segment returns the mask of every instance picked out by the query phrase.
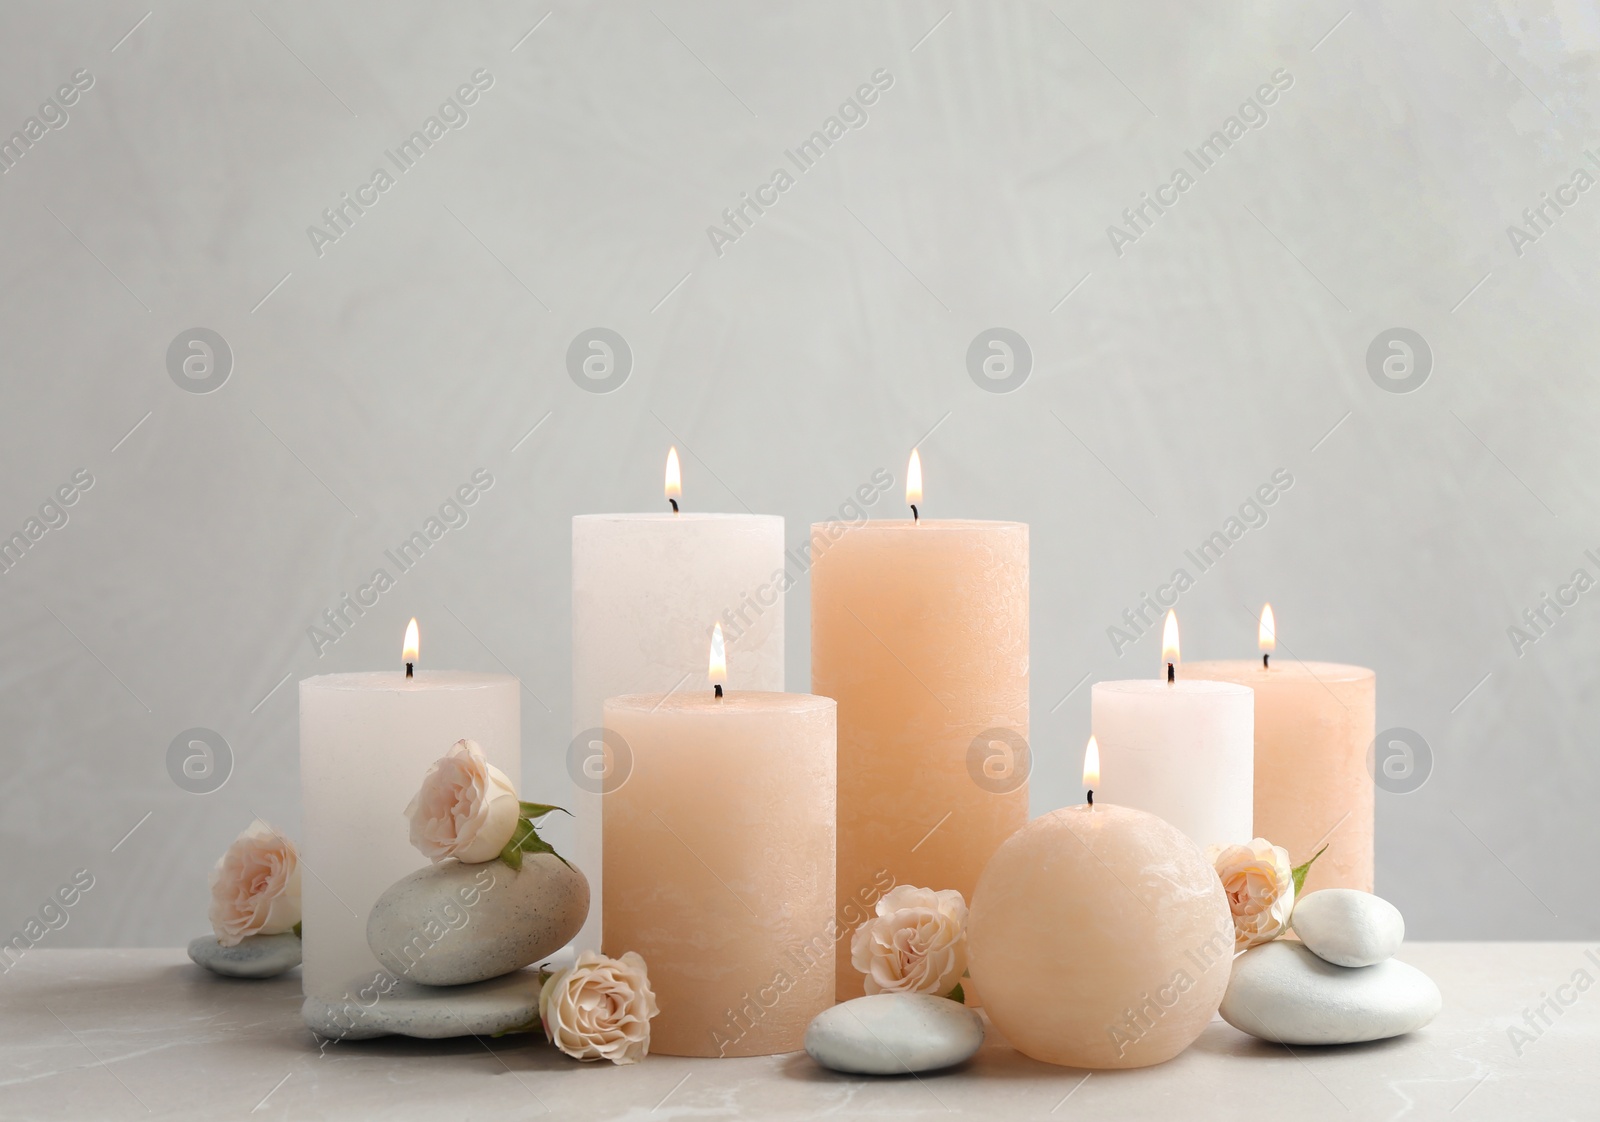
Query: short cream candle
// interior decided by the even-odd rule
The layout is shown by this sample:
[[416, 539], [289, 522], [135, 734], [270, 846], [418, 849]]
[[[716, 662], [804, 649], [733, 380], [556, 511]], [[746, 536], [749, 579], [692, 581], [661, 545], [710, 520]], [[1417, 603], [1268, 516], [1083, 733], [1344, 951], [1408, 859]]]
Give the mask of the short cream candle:
[[626, 742], [634, 762], [626, 782], [604, 794], [604, 949], [609, 956], [636, 951], [646, 960], [661, 1014], [652, 1022], [652, 1053], [701, 1057], [767, 1055], [799, 1050], [809, 1021], [834, 998], [835, 702], [825, 697], [767, 691], [700, 691], [612, 698], [605, 703], [605, 730]]
[[[1334, 887], [1374, 891], [1375, 786], [1368, 755], [1376, 735], [1375, 672], [1369, 668], [1334, 663], [1285, 661], [1272, 656], [1257, 659], [1188, 663], [1186, 675], [1249, 686], [1254, 692], [1254, 832], [1288, 850], [1292, 863], [1302, 864], [1326, 844], [1326, 849], [1310, 870], [1302, 892]], [[1265, 657], [1276, 647], [1276, 628], [1269, 604], [1264, 611], [1258, 638]]]

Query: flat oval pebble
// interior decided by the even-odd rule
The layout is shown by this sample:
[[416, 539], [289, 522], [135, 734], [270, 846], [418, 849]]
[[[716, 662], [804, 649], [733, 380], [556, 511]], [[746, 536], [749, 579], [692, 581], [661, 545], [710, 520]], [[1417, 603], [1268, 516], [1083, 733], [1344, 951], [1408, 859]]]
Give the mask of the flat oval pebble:
[[1405, 929], [1402, 914], [1389, 902], [1370, 893], [1348, 888], [1333, 888], [1312, 892], [1295, 903], [1291, 926], [1304, 945], [1325, 961], [1344, 967], [1366, 967], [1393, 957], [1403, 942]]
[[1395, 959], [1360, 968], [1346, 968], [1329, 963], [1298, 943], [1280, 939], [1252, 948], [1234, 960], [1230, 982], [1219, 1009], [1223, 1018], [1236, 1028], [1264, 1040], [1293, 1045], [1343, 1044], [1384, 1039], [1414, 1031], [1428, 1024], [1440, 1010], [1442, 1001], [1438, 986], [1424, 973]]
[[187, 949], [189, 957], [197, 964], [217, 974], [230, 977], [257, 979], [277, 976], [301, 964], [302, 952], [302, 939], [290, 931], [282, 934], [249, 936], [233, 947], [223, 947], [214, 935], [198, 937], [190, 942]]
[[473, 1035], [491, 1035], [529, 1026], [538, 1018], [538, 1001], [541, 985], [538, 970], [529, 968], [484, 981], [462, 986], [429, 986], [387, 976], [359, 978], [349, 986], [350, 999], [330, 1001], [308, 996], [302, 1004], [302, 1019], [317, 1035], [335, 1041], [368, 1039], [392, 1034], [431, 1039]]
[[401, 879], [382, 894], [371, 909], [367, 925], [368, 945], [385, 968], [412, 981], [435, 986], [461, 985], [493, 978], [534, 963], [558, 950], [577, 934], [587, 916], [590, 898], [588, 883], [584, 875], [552, 854], [525, 854], [520, 872], [498, 860], [467, 865], [452, 860], [423, 868]]
[[818, 1063], [834, 1071], [856, 1074], [890, 1075], [933, 1071], [963, 1062], [977, 1052], [985, 1036], [978, 1014], [952, 999], [924, 994], [878, 994], [852, 999], [825, 1010], [811, 1021], [804, 1039], [805, 1050]]

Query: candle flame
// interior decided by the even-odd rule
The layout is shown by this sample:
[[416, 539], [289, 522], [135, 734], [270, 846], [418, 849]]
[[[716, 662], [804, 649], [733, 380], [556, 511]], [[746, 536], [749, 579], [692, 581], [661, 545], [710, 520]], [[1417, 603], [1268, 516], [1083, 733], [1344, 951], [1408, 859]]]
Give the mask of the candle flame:
[[1264, 606], [1260, 619], [1258, 634], [1259, 649], [1263, 652], [1271, 652], [1275, 650], [1276, 638], [1275, 619], [1271, 605], [1267, 602]]
[[680, 498], [682, 493], [682, 485], [680, 463], [676, 447], [671, 446], [667, 458], [665, 472], [665, 497], [670, 500]]
[[708, 677], [712, 684], [719, 686], [727, 683], [727, 671], [724, 638], [719, 622], [714, 627], [711, 639]]
[[1174, 610], [1169, 610], [1165, 619], [1162, 638], [1162, 664], [1176, 664], [1180, 662], [1180, 650], [1178, 626]]
[[405, 633], [403, 645], [403, 661], [407, 663], [416, 663], [419, 659], [420, 643], [418, 621], [413, 617], [408, 623]]
[[921, 505], [923, 496], [923, 489], [922, 470], [919, 452], [914, 448], [911, 453], [908, 466], [906, 490], [906, 501], [908, 505]]
[[1091, 734], [1085, 750], [1082, 780], [1084, 787], [1092, 790], [1100, 781], [1100, 766], [1099, 751], [1096, 739]]

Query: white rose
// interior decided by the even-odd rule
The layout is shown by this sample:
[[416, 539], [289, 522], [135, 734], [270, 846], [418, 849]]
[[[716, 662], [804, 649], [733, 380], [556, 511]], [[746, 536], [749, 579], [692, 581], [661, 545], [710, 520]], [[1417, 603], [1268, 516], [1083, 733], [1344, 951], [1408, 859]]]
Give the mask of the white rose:
[[1205, 853], [1221, 879], [1234, 920], [1236, 952], [1274, 939], [1286, 929], [1293, 909], [1294, 893], [1292, 868], [1286, 849], [1256, 837], [1248, 845], [1210, 846]]
[[233, 947], [249, 936], [278, 934], [290, 931], [301, 921], [301, 878], [298, 856], [294, 845], [262, 820], [254, 820], [225, 851], [210, 875], [211, 902], [208, 916], [220, 945]]
[[405, 812], [410, 820], [410, 842], [434, 863], [453, 857], [463, 863], [480, 863], [496, 858], [515, 833], [520, 807], [516, 791], [505, 774], [489, 763], [478, 743], [465, 739], [455, 742], [448, 754], [433, 764]]
[[967, 907], [959, 891], [926, 889], [900, 885], [878, 900], [875, 917], [858, 928], [851, 939], [851, 961], [865, 976], [865, 989], [868, 994], [884, 992], [917, 992], [946, 996], [958, 986], [967, 968], [966, 939]]
[[659, 1013], [644, 961], [636, 952], [626, 952], [618, 961], [589, 950], [579, 955], [574, 966], [552, 974], [544, 983], [539, 996], [540, 1017], [545, 1033], [560, 1051], [582, 1061], [607, 1059], [618, 1065], [635, 1063], [649, 1054], [650, 1020]]

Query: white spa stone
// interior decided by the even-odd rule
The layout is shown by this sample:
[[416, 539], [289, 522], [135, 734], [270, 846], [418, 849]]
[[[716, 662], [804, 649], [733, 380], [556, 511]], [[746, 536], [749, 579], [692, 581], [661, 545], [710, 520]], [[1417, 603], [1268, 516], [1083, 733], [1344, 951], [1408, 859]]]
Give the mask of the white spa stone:
[[274, 977], [300, 965], [302, 958], [302, 939], [291, 932], [281, 934], [249, 936], [233, 947], [223, 947], [213, 934], [194, 938], [188, 945], [188, 955], [193, 962], [217, 974], [230, 977], [255, 979]]
[[1405, 926], [1400, 912], [1392, 904], [1370, 893], [1348, 888], [1331, 888], [1310, 893], [1295, 903], [1291, 926], [1304, 945], [1324, 960], [1343, 967], [1366, 967], [1386, 960], [1397, 952], [1404, 938]]
[[805, 1049], [816, 1062], [835, 1071], [859, 1074], [890, 1075], [933, 1071], [961, 1063], [977, 1052], [985, 1036], [979, 1015], [952, 999], [924, 994], [879, 994], [856, 998], [828, 1008], [814, 1018], [805, 1033]]
[[565, 945], [582, 927], [590, 902], [588, 882], [582, 874], [552, 854], [525, 854], [520, 872], [497, 860], [467, 865], [451, 860], [412, 872], [385, 891], [373, 906], [366, 925], [370, 950], [387, 970], [414, 982], [437, 986], [454, 986], [491, 979], [539, 961]]
[[386, 975], [353, 980], [346, 989], [347, 999], [331, 1001], [308, 995], [302, 1005], [302, 1019], [316, 1034], [331, 1040], [362, 1040], [391, 1034], [433, 1039], [471, 1035], [490, 1036], [511, 1030], [537, 1028], [540, 970], [529, 968], [465, 986], [428, 986]]
[[1384, 1039], [1415, 1031], [1429, 1023], [1442, 1008], [1439, 988], [1426, 974], [1394, 958], [1368, 967], [1346, 968], [1326, 962], [1298, 943], [1280, 939], [1255, 947], [1234, 959], [1231, 980], [1220, 1007], [1222, 1017], [1236, 1028], [1267, 1041], [1295, 1045], [1343, 1044]]

